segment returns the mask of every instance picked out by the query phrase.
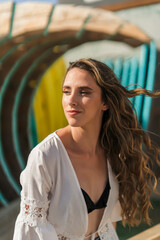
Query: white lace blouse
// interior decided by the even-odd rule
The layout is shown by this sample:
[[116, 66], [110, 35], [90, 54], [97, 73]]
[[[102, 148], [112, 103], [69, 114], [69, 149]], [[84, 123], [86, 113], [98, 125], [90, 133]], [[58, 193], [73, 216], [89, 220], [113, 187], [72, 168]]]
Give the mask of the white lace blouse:
[[[21, 209], [16, 221], [13, 240], [82, 240], [87, 239], [86, 235], [88, 227], [88, 214], [86, 204], [75, 172], [63, 143], [55, 132], [54, 132], [45, 139], [32, 150], [29, 156], [27, 165], [24, 171], [21, 173], [20, 180], [22, 186], [21, 197]], [[121, 220], [120, 211], [121, 211], [118, 196], [118, 184], [108, 162], [109, 181], [111, 189], [110, 190], [107, 206], [105, 209], [102, 219], [96, 233], [98, 233], [102, 240], [117, 240], [118, 238], [112, 223], [113, 222]], [[94, 240], [95, 233], [91, 236]]]

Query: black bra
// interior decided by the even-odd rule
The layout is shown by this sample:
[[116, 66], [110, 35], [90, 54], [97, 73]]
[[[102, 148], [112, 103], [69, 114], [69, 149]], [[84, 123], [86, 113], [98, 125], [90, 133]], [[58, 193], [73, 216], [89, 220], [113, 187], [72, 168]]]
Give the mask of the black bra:
[[85, 201], [87, 206], [88, 212], [89, 213], [96, 209], [100, 209], [106, 207], [108, 199], [110, 189], [110, 185], [108, 180], [105, 188], [100, 198], [97, 203], [94, 203], [86, 192], [81, 188]]

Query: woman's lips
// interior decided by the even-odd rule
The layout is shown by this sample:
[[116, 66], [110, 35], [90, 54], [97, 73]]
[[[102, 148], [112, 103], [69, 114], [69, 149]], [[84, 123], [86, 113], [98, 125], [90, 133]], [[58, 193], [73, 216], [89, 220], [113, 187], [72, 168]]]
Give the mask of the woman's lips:
[[67, 113], [69, 116], [74, 116], [80, 114], [78, 113], [82, 113], [80, 111], [76, 110], [68, 110]]

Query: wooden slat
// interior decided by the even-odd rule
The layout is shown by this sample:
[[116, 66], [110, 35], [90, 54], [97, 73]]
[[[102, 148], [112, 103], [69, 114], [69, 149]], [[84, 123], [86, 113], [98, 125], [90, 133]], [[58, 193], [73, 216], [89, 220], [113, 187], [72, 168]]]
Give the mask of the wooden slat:
[[130, 0], [126, 1], [121, 1], [118, 3], [108, 4], [104, 6], [103, 6], [98, 7], [106, 10], [115, 11], [116, 11], [125, 9], [138, 7], [148, 5], [159, 3], [160, 3], [160, 0]]
[[103, 33], [114, 36], [113, 37], [112, 38], [114, 41], [114, 37], [115, 35], [116, 37], [119, 33], [122, 37], [121, 41], [126, 38], [136, 39], [142, 42], [144, 42], [148, 43], [150, 40], [150, 38], [136, 26], [122, 19], [113, 13], [109, 11], [106, 11], [101, 9], [97, 9], [81, 6], [74, 6], [58, 5], [55, 9], [53, 17], [49, 27], [49, 31], [51, 32], [56, 31], [61, 31], [69, 29], [72, 30], [79, 31], [85, 20], [88, 16], [91, 16], [90, 20], [89, 20], [85, 26], [85, 29], [89, 31], [95, 31], [96, 34]]
[[45, 29], [46, 25], [47, 25], [49, 16], [53, 5], [49, 3], [43, 3], [27, 2], [23, 2], [25, 3], [20, 3], [16, 5], [16, 10], [14, 20], [14, 22], [12, 34], [14, 36], [21, 34], [25, 32], [39, 30]]
[[144, 240], [142, 239], [147, 240], [160, 240], [160, 224], [157, 225], [148, 229], [141, 233], [136, 235], [136, 236], [133, 237], [128, 239], [129, 240]]
[[12, 11], [12, 2], [2, 2], [4, 3], [0, 3], [0, 38], [2, 38], [4, 36], [8, 35], [10, 27], [10, 22]]
[[[67, 5], [56, 5], [51, 21], [49, 25], [48, 32], [56, 33], [58, 31], [81, 31], [87, 18], [89, 17], [89, 21], [85, 25], [84, 30], [89, 31], [93, 31], [97, 34], [105, 34], [107, 38], [118, 41], [126, 42], [133, 46], [137, 46], [143, 43], [149, 43], [151, 39], [141, 30], [137, 27], [129, 22], [122, 19], [118, 16], [110, 11], [102, 10], [104, 9], [92, 8], [83, 6]], [[49, 3], [38, 3], [26, 2], [22, 3], [16, 4], [12, 31], [11, 35], [14, 37], [21, 34], [27, 32], [40, 31], [38, 30], [44, 31], [48, 23], [48, 21], [53, 5]], [[0, 27], [0, 36], [7, 32], [2, 29], [2, 31]], [[0, 20], [1, 22], [2, 15], [0, 15]]]

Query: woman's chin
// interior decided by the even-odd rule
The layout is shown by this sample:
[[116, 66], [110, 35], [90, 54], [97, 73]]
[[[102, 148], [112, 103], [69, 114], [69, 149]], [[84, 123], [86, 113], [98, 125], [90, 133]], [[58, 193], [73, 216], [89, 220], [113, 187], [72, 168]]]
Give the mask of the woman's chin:
[[76, 123], [70, 123], [68, 124], [72, 127], [80, 127], [80, 125]]
[[69, 120], [68, 123], [71, 127], [80, 127], [81, 124], [77, 121], [75, 120]]

